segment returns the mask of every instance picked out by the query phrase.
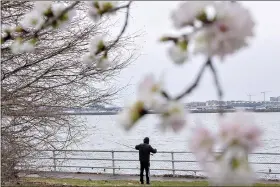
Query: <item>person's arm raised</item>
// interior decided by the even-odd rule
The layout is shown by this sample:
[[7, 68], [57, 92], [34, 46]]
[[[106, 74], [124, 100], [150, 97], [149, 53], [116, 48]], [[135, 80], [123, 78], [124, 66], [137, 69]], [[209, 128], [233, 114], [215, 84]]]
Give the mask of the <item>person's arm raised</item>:
[[150, 152], [155, 153], [153, 154], [157, 153], [157, 149], [152, 148], [152, 146], [150, 146]]
[[139, 150], [139, 146], [141, 145], [136, 145], [135, 148], [137, 150]]

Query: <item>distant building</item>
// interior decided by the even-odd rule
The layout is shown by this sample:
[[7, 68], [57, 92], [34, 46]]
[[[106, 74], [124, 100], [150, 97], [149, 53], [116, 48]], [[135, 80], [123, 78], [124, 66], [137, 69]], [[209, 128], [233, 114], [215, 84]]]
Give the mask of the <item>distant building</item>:
[[86, 109], [89, 110], [94, 110], [98, 111], [105, 110], [105, 107], [103, 105], [97, 104], [93, 104], [91, 105]]
[[270, 97], [270, 101], [278, 101], [278, 97]]
[[195, 111], [213, 110], [222, 109], [226, 109], [228, 110], [233, 109], [252, 110], [257, 109], [255, 110], [273, 109], [277, 108], [278, 110], [280, 107], [280, 97], [275, 97], [277, 98], [275, 99], [271, 99], [274, 101], [240, 101], [242, 100], [234, 101], [224, 101], [212, 100], [204, 102], [194, 102], [186, 103], [185, 106], [188, 110]]
[[280, 96], [276, 97], [270, 97], [270, 101], [276, 102], [274, 101], [280, 101]]
[[210, 101], [206, 101], [206, 106], [226, 106], [227, 104], [227, 102], [225, 101], [212, 100]]

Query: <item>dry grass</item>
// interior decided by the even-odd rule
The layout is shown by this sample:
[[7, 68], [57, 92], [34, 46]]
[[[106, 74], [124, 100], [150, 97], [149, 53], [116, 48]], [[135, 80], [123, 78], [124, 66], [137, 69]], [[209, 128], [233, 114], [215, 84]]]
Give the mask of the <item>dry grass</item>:
[[[140, 183], [137, 181], [114, 180], [95, 180], [89, 181], [91, 180], [71, 179], [65, 179], [45, 178], [26, 178], [21, 180], [19, 184], [5, 186], [8, 187], [13, 187], [11, 186], [18, 187], [79, 187], [98, 186], [140, 186]], [[152, 186], [208, 186], [208, 185], [207, 181], [194, 181], [190, 182], [184, 181], [153, 181], [151, 185]], [[280, 183], [258, 183], [253, 186], [278, 186], [280, 187]]]

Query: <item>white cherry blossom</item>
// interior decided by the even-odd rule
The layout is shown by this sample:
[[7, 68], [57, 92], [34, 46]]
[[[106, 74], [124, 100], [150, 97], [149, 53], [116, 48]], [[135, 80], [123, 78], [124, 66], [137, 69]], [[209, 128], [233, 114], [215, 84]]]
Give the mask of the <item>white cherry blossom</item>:
[[[87, 67], [91, 64], [95, 64], [96, 66], [96, 68], [104, 70], [108, 68], [111, 64], [111, 62], [108, 58], [107, 54], [103, 54], [99, 52], [102, 52], [103, 51], [106, 46], [105, 47], [104, 39], [103, 35], [99, 35], [92, 37], [89, 44], [89, 53], [85, 54], [82, 58], [82, 60], [84, 64], [85, 67]], [[98, 51], [99, 53], [100, 54], [96, 54]]]
[[94, 55], [96, 54], [96, 52], [105, 47], [104, 38], [105, 37], [101, 35], [97, 35], [97, 36], [92, 37], [90, 41], [89, 48], [91, 54]]
[[82, 69], [85, 70], [88, 68], [91, 68], [93, 64], [93, 60], [94, 60], [92, 55], [89, 53], [84, 54], [81, 58], [82, 65]]
[[99, 5], [101, 8], [101, 10], [110, 10], [114, 8], [116, 8], [119, 3], [118, 1], [99, 1]]
[[250, 116], [246, 115], [243, 113], [239, 112], [230, 119], [228, 120], [223, 120], [220, 125], [220, 132], [221, 140], [224, 146], [227, 147], [236, 144], [243, 146], [247, 151], [251, 151], [255, 149], [256, 147], [260, 145], [261, 131], [259, 127], [258, 127]]
[[[252, 119], [250, 115], [242, 112], [238, 112], [230, 118], [226, 120], [221, 120], [220, 124], [220, 129], [217, 135], [217, 138], [206, 129], [202, 127], [196, 129], [190, 142], [191, 149], [195, 154], [203, 170], [206, 171], [210, 184], [216, 186], [237, 186], [252, 185], [255, 179], [254, 173], [248, 162], [248, 153], [258, 146], [259, 144], [261, 132]], [[214, 143], [221, 143], [222, 147], [222, 152], [218, 155], [211, 154], [211, 151], [214, 146]]]
[[15, 28], [9, 25], [1, 25], [1, 31], [4, 32], [10, 32], [14, 30]]
[[199, 161], [205, 160], [211, 153], [215, 142], [215, 140], [214, 136], [207, 128], [203, 127], [197, 127], [192, 134], [189, 145], [190, 145], [190, 149], [195, 153]]
[[26, 52], [33, 52], [35, 48], [34, 44], [30, 41], [26, 41], [24, 42], [20, 40], [22, 39], [16, 39], [12, 44], [10, 47], [13, 54], [20, 54]]
[[102, 14], [111, 15], [115, 14], [115, 11], [109, 11], [117, 7], [118, 1], [90, 1], [87, 3], [89, 7], [88, 12], [89, 16], [95, 21], [99, 21], [101, 18]]
[[163, 84], [162, 80], [158, 81], [156, 81], [154, 75], [152, 74], [147, 74], [140, 83], [138, 87], [138, 97], [139, 99], [144, 101], [145, 105], [146, 108], [151, 109], [156, 111], [160, 111], [162, 108], [162, 104], [163, 106], [166, 102], [166, 100], [161, 93]]
[[[96, 22], [100, 20], [101, 16], [99, 13], [99, 11], [95, 6], [90, 6], [89, 6], [88, 14], [90, 18], [94, 19], [92, 20]], [[90, 3], [90, 4], [91, 5], [91, 4], [92, 3], [94, 3], [90, 1], [90, 2], [87, 3]]]
[[182, 49], [181, 47], [177, 45], [173, 45], [173, 46], [169, 48], [168, 52], [171, 59], [175, 64], [183, 64], [186, 60], [188, 58], [188, 54], [187, 50]]
[[125, 107], [118, 115], [117, 122], [118, 120], [118, 124], [120, 124], [126, 130], [130, 130], [143, 115], [144, 115], [145, 111], [144, 106], [144, 102], [139, 100], [133, 104], [133, 105], [129, 107]]
[[178, 8], [174, 11], [172, 12], [171, 17], [173, 24], [175, 28], [179, 29], [192, 24], [196, 19], [196, 17], [206, 10], [204, 9], [208, 6], [213, 4], [213, 2], [211, 1], [187, 1], [179, 4]]
[[41, 13], [38, 12], [33, 10], [33, 11], [30, 12], [26, 14], [22, 20], [21, 19], [20, 25], [21, 25], [23, 29], [27, 30], [29, 29], [33, 29], [37, 30], [40, 29], [43, 24], [44, 24], [45, 20]]
[[224, 153], [220, 158], [215, 161], [211, 163], [208, 162], [206, 167], [205, 168], [211, 184], [215, 186], [250, 186], [254, 183], [255, 177], [254, 173], [250, 167], [248, 162], [247, 159], [247, 153], [242, 147], [234, 146], [233, 146]]
[[8, 36], [8, 34], [12, 33], [15, 29], [15, 28], [9, 25], [2, 25], [1, 29], [2, 33], [1, 31], [1, 37], [4, 38]]
[[10, 47], [13, 54], [18, 54], [22, 53], [22, 42], [21, 41], [17, 39], [17, 40], [14, 41]]
[[226, 56], [234, 53], [240, 49], [247, 46], [248, 39], [253, 36], [253, 29], [255, 24], [248, 10], [243, 7], [240, 3], [233, 3], [229, 2], [219, 2], [215, 4], [216, 17], [214, 23], [197, 33], [194, 37], [194, 42], [197, 43], [197, 41], [199, 46], [195, 47], [194, 53], [201, 53], [207, 56], [219, 56], [222, 60]]
[[62, 15], [61, 15], [61, 13], [67, 8], [67, 5], [65, 3], [59, 2], [57, 3], [53, 3], [51, 6], [52, 14], [53, 12], [54, 16], [61, 16], [57, 21], [59, 27], [61, 28], [65, 28], [65, 27], [76, 15], [76, 10], [74, 9], [69, 10], [69, 11]]
[[163, 129], [163, 130], [169, 127], [171, 127], [175, 133], [176, 132], [177, 132], [183, 128], [186, 123], [186, 112], [183, 104], [175, 101], [169, 101], [164, 108], [162, 113], [161, 116], [161, 125]]
[[51, 8], [52, 1], [35, 1], [34, 6], [34, 10], [42, 14], [48, 10], [50, 8]]
[[20, 49], [24, 52], [32, 52], [36, 49], [35, 48], [34, 44], [31, 43], [31, 41], [27, 41], [23, 43], [21, 47], [23, 49]]
[[58, 3], [53, 3], [51, 6], [52, 14], [53, 12], [54, 16], [58, 16], [66, 9], [67, 5], [66, 4], [61, 2], [56, 2]]
[[242, 145], [250, 152], [251, 152], [257, 147], [261, 145], [260, 138], [262, 134], [262, 133], [261, 129], [254, 125], [246, 125], [245, 127], [241, 129], [241, 136], [242, 138], [240, 140]]
[[104, 57], [97, 59], [96, 67], [99, 69], [104, 70], [108, 69], [110, 67], [111, 63], [108, 59], [107, 57]]
[[90, 68], [94, 66], [95, 63], [97, 69], [99, 69], [103, 70], [108, 69], [108, 66], [109, 68], [111, 64], [107, 57], [102, 56], [101, 58], [100, 55], [96, 56], [95, 55], [90, 53], [86, 53], [86, 54], [82, 56], [81, 60], [83, 64], [83, 69], [88, 68]]

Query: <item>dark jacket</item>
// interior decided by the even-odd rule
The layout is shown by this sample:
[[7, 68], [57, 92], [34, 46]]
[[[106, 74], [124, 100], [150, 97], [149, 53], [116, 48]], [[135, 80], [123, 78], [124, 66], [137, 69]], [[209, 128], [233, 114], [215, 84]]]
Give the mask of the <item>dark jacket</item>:
[[136, 150], [139, 150], [139, 158], [140, 162], [149, 162], [150, 160], [150, 153], [156, 153], [157, 151], [157, 149], [153, 149], [151, 145], [149, 145], [149, 140], [150, 139], [146, 138], [144, 139], [144, 143], [137, 145], [135, 147]]

